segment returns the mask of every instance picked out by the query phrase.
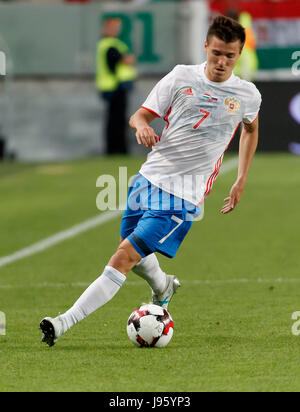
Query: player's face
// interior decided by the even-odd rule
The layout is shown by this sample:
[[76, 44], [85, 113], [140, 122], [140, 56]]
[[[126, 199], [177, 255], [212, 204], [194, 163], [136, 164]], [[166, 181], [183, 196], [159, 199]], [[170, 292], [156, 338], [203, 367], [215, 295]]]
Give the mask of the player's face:
[[227, 80], [231, 75], [235, 65], [237, 61], [241, 54], [241, 44], [240, 40], [233, 42], [227, 43], [213, 35], [208, 42], [205, 42], [205, 48], [207, 55], [207, 61], [206, 74], [209, 80], [217, 82], [222, 82]]
[[122, 22], [121, 19], [115, 18], [110, 18], [112, 19], [107, 19], [104, 23], [103, 33], [107, 36], [110, 37], [118, 37], [121, 31], [122, 26]]

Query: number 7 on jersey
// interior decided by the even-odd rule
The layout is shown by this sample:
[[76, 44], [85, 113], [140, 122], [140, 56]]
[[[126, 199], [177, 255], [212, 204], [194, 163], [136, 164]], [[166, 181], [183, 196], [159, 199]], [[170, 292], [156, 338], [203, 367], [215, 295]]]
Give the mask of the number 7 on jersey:
[[200, 108], [200, 112], [204, 114], [204, 116], [200, 119], [198, 123], [193, 126], [193, 130], [194, 129], [196, 130], [200, 125], [210, 114], [211, 113], [205, 110], [201, 109]]

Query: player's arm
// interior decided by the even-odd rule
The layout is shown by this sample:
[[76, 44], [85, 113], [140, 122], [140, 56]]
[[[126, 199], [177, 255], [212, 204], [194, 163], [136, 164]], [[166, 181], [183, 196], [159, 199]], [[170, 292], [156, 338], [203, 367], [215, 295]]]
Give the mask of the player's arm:
[[135, 66], [136, 62], [135, 56], [132, 54], [127, 54], [123, 55], [122, 59], [121, 59], [123, 63], [128, 65]]
[[258, 116], [251, 124], [243, 123], [243, 127], [240, 139], [239, 148], [239, 157], [238, 176], [236, 181], [232, 187], [229, 196], [223, 200], [227, 203], [222, 207], [221, 213], [225, 214], [231, 212], [236, 206], [239, 202], [241, 198], [246, 182], [251, 163], [257, 147], [258, 141]]
[[114, 48], [116, 47], [112, 47], [108, 49], [107, 54], [107, 62], [109, 67], [111, 71], [115, 73], [117, 63], [122, 62], [125, 64], [134, 66], [136, 62], [135, 56], [134, 55], [129, 53], [127, 54], [121, 54], [118, 49]]
[[153, 128], [149, 124], [158, 116], [156, 114], [150, 111], [143, 108], [140, 108], [136, 113], [131, 116], [129, 123], [130, 127], [136, 132], [136, 136], [138, 144], [142, 144], [147, 147], [151, 147], [155, 145], [160, 138], [155, 132]]

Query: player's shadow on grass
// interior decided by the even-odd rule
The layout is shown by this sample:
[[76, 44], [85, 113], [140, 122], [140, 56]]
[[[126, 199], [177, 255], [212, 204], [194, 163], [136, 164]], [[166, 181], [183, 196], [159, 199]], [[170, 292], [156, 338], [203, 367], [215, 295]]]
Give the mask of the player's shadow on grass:
[[46, 348], [49, 350], [56, 350], [62, 352], [77, 352], [75, 351], [84, 352], [93, 352], [91, 351], [108, 352], [121, 351], [123, 352], [127, 350], [131, 352], [132, 350], [137, 351], [156, 351], [160, 352], [169, 351], [167, 352], [181, 350], [185, 348], [186, 350], [186, 345], [170, 344], [165, 348], [148, 348], [146, 347], [144, 348], [133, 345], [130, 341], [129, 343], [120, 341], [121, 342], [102, 342], [97, 341], [97, 343], [90, 342], [87, 346], [86, 340], [81, 342], [73, 343], [71, 344], [67, 343], [59, 342], [52, 348]]
[[[187, 348], [186, 341], [174, 338], [166, 348], [143, 348], [135, 346], [131, 342], [124, 339], [117, 341], [112, 341], [112, 339], [106, 339], [102, 341], [98, 339], [86, 339], [70, 338], [70, 341], [59, 341], [53, 348], [43, 347], [46, 350], [69, 353], [76, 352], [100, 352], [109, 353], [113, 352], [126, 351], [139, 353], [157, 351], [160, 353], [176, 351], [197, 350], [197, 351], [218, 350], [235, 350], [244, 347], [266, 347], [266, 334], [262, 333], [261, 336], [256, 335], [250, 336], [228, 335], [221, 335], [209, 336], [201, 334], [192, 337]], [[269, 347], [285, 347], [294, 343], [298, 345], [300, 338], [296, 339], [287, 330], [287, 334], [278, 335], [274, 335]]]

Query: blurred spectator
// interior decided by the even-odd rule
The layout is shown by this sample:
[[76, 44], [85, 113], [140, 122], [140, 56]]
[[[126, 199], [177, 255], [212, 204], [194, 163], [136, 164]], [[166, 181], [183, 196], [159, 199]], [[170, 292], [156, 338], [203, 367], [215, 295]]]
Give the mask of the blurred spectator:
[[130, 53], [127, 45], [118, 38], [121, 31], [122, 25], [121, 19], [115, 18], [108, 18], [103, 22], [102, 33], [102, 39], [99, 41], [97, 51], [97, 67], [96, 82], [99, 95], [106, 102], [107, 110], [105, 130], [106, 150], [106, 154], [115, 154], [119, 153], [124, 154], [128, 153], [128, 149], [126, 133], [127, 129], [127, 114], [128, 94], [133, 88], [134, 81], [136, 77], [135, 62], [135, 57]]
[[251, 81], [255, 80], [255, 75], [258, 69], [258, 59], [256, 49], [256, 36], [254, 31], [252, 27], [252, 18], [250, 14], [246, 12], [241, 12], [240, 15], [236, 9], [229, 9], [226, 14], [228, 16], [238, 21], [245, 28], [246, 36], [246, 41], [243, 50], [242, 54], [236, 65], [234, 70], [234, 74], [246, 80]]

